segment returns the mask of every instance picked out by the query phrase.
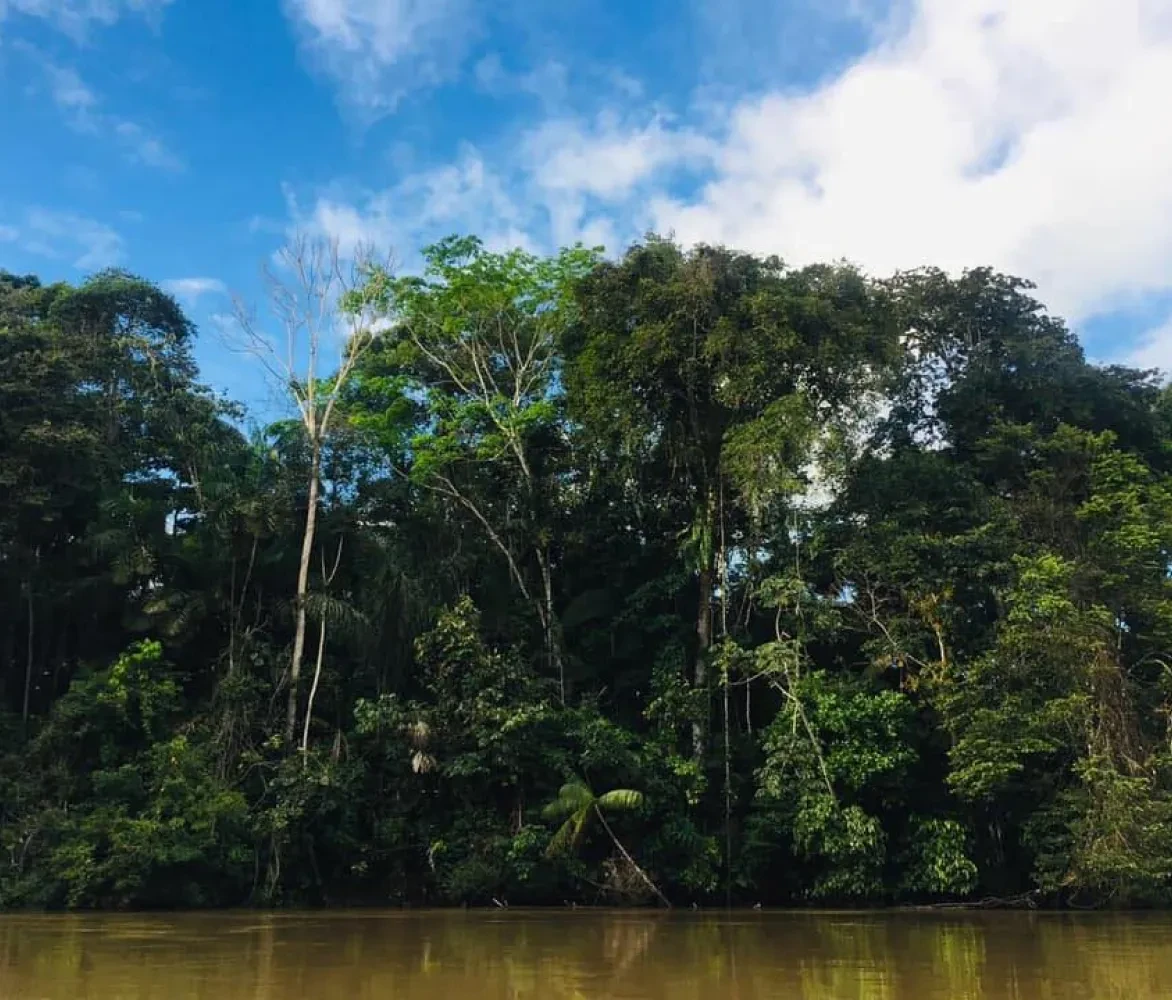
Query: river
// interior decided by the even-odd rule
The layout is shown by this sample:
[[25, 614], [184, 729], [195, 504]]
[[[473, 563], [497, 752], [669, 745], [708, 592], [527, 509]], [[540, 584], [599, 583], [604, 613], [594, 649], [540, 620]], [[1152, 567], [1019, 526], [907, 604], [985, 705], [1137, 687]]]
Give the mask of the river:
[[953, 912], [799, 913], [668, 913], [577, 910], [269, 913], [205, 913], [174, 915], [0, 916], [0, 996], [5, 1000], [457, 1000], [722, 1000], [1002, 1000], [1061, 1000], [1172, 997], [1172, 915]]

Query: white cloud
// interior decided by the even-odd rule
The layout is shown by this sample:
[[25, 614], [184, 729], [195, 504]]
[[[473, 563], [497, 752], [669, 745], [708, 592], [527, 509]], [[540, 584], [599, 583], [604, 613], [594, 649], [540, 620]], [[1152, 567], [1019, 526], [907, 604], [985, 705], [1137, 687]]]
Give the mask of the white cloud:
[[733, 106], [712, 180], [692, 197], [660, 197], [653, 206], [656, 225], [686, 240], [718, 240], [753, 250], [779, 252], [791, 262], [847, 257], [878, 273], [930, 263], [954, 269], [988, 263], [1035, 279], [1046, 302], [1076, 320], [1111, 307], [1121, 299], [1172, 286], [1172, 125], [1164, 104], [1172, 86], [1172, 20], [1166, 0], [920, 0], [906, 29], [811, 93], [774, 93]]
[[[953, 271], [986, 264], [1035, 280], [1042, 300], [1076, 324], [1154, 294], [1172, 292], [1172, 118], [1165, 106], [1172, 89], [1172, 0], [893, 0], [882, 13], [872, 0], [852, 0], [871, 40], [869, 51], [804, 89], [774, 88], [714, 105], [710, 91], [698, 91], [686, 114], [672, 116], [653, 104], [632, 112], [632, 96], [611, 93], [612, 111], [590, 118], [568, 116], [563, 109], [521, 135], [507, 135], [495, 150], [466, 151], [449, 167], [431, 169], [384, 191], [354, 196], [338, 189], [317, 199], [307, 217], [347, 240], [374, 238], [410, 250], [418, 233], [438, 227], [492, 234], [526, 233], [526, 242], [545, 247], [578, 239], [604, 242], [613, 251], [651, 227], [686, 241], [722, 242], [751, 251], [778, 254], [793, 264], [847, 258], [878, 275], [931, 263]], [[492, 90], [509, 82], [499, 60], [490, 58], [477, 68], [480, 86]]]
[[336, 239], [343, 255], [350, 255], [363, 244], [406, 257], [418, 250], [423, 244], [456, 232], [472, 232], [481, 236], [489, 247], [532, 246], [526, 212], [511, 195], [505, 179], [486, 165], [479, 151], [467, 146], [455, 162], [411, 175], [400, 183], [379, 191], [354, 192], [339, 189], [319, 193], [308, 207], [302, 205], [290, 188], [285, 190], [291, 228]]
[[93, 127], [92, 114], [98, 103], [98, 98], [73, 68], [61, 67], [45, 62], [44, 68], [49, 80], [51, 96], [58, 107], [71, 116], [71, 122], [76, 128], [88, 130]]
[[475, 233], [494, 249], [517, 246], [535, 250], [577, 242], [612, 247], [641, 234], [652, 219], [641, 202], [650, 185], [680, 167], [702, 165], [715, 154], [713, 142], [689, 130], [669, 127], [666, 119], [653, 112], [630, 122], [608, 113], [592, 119], [556, 118], [513, 138], [507, 154], [491, 162], [480, 149], [465, 145], [455, 161], [421, 170], [382, 190], [356, 191], [339, 185], [319, 192], [305, 204], [287, 187], [285, 193], [292, 228], [334, 238], [346, 255], [362, 244], [394, 249], [406, 260], [425, 243], [453, 233]]
[[611, 199], [622, 198], [638, 185], [666, 169], [688, 162], [705, 162], [715, 153], [715, 145], [708, 139], [687, 128], [673, 128], [668, 120], [657, 116], [644, 123], [628, 124], [612, 112], [604, 112], [592, 121], [562, 120], [546, 123], [529, 134], [524, 143], [523, 154], [531, 160], [537, 182], [547, 190], [576, 192]]
[[188, 305], [193, 306], [204, 296], [212, 295], [220, 297], [227, 295], [227, 288], [224, 282], [217, 278], [203, 277], [187, 277], [162, 281], [162, 288]]
[[718, 150], [717, 144], [692, 128], [678, 125], [654, 108], [643, 113], [624, 116], [607, 110], [590, 119], [567, 117], [552, 119], [529, 131], [518, 144], [525, 202], [538, 207], [546, 222], [551, 243], [601, 245], [612, 249], [641, 235], [653, 223], [647, 200], [680, 169], [709, 167]]
[[344, 103], [368, 117], [393, 110], [407, 92], [435, 85], [451, 77], [458, 70], [477, 31], [475, 9], [470, 0], [285, 0], [285, 8], [312, 60], [337, 82]]
[[394, 229], [392, 222], [386, 215], [385, 203], [378, 199], [372, 199], [363, 214], [353, 205], [323, 197], [318, 199], [313, 209], [309, 228], [337, 242], [342, 253], [349, 257], [360, 247], [372, 245], [384, 245], [393, 239]]
[[210, 314], [207, 318], [207, 322], [216, 330], [217, 334], [223, 338], [229, 338], [239, 335], [239, 321], [236, 316], [230, 313], [217, 312]]
[[33, 207], [27, 211], [23, 225], [19, 227], [16, 239], [27, 252], [51, 258], [69, 260], [74, 267], [83, 270], [94, 270], [117, 264], [124, 258], [124, 242], [120, 234], [105, 224], [79, 214]]
[[0, 23], [13, 14], [39, 18], [49, 22], [59, 30], [78, 39], [83, 39], [93, 25], [110, 26], [126, 15], [136, 15], [150, 18], [157, 17], [173, 0], [0, 0]]
[[[536, 100], [548, 110], [559, 108], [568, 101], [571, 91], [569, 72], [566, 65], [556, 59], [548, 59], [535, 68], [522, 71], [511, 71], [505, 67], [499, 54], [494, 52], [484, 56], [473, 65], [471, 74], [477, 88], [484, 93], [498, 99], [521, 96]], [[579, 70], [575, 75], [577, 84], [594, 87], [597, 83]]]

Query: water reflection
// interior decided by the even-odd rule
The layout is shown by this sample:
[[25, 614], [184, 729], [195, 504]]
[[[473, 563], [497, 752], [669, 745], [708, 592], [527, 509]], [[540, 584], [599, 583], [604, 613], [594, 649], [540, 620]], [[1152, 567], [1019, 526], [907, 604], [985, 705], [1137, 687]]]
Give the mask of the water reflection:
[[645, 998], [649, 1000], [922, 1000], [1144, 998], [1172, 995], [1172, 919], [1163, 915], [1079, 915], [1000, 913], [759, 913], [730, 915], [582, 912], [464, 912], [284, 914], [200, 914], [169, 916], [0, 916], [0, 997], [45, 1000], [296, 1000], [301, 997], [352, 1000], [591, 1000], [598, 998]]

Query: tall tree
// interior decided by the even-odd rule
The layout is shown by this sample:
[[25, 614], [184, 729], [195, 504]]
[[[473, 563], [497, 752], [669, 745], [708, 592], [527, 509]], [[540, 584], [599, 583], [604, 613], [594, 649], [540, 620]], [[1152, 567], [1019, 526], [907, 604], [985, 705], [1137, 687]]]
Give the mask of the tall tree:
[[[1172, 392], [1150, 373], [1089, 364], [1072, 333], [1019, 280], [984, 269], [953, 277], [930, 269], [875, 283], [842, 266], [797, 269], [727, 250], [650, 240], [608, 263], [579, 248], [551, 258], [491, 252], [472, 239], [440, 243], [410, 280], [373, 267], [348, 275], [326, 246], [322, 265], [278, 272], [287, 292], [251, 329], [297, 412], [245, 438], [238, 410], [200, 387], [190, 353], [194, 330], [175, 302], [145, 280], [110, 271], [74, 286], [0, 275], [0, 907], [365, 903], [553, 903], [590, 897], [646, 898], [649, 881], [672, 900], [781, 903], [1005, 898], [1081, 904], [1172, 902]], [[638, 804], [638, 852], [620, 827]]]
[[62, 285], [41, 288], [34, 280], [0, 277], [0, 344], [4, 373], [0, 386], [0, 477], [7, 488], [0, 509], [0, 543], [9, 566], [22, 567], [24, 644], [22, 713], [29, 714], [34, 675], [45, 679], [43, 695], [69, 677], [72, 667], [94, 655], [113, 655], [124, 643], [118, 632], [150, 605], [163, 550], [172, 546], [182, 520], [198, 507], [198, 482], [212, 460], [206, 445], [233, 437], [223, 421], [231, 410], [197, 386], [191, 351], [192, 327], [175, 301], [152, 284], [119, 271], [107, 271], [74, 288]]
[[870, 284], [846, 267], [817, 267], [791, 272], [779, 262], [703, 245], [687, 252], [668, 240], [653, 238], [630, 249], [620, 262], [599, 265], [579, 288], [581, 320], [566, 340], [570, 412], [639, 489], [647, 487], [640, 470], [662, 467], [673, 471], [663, 501], [677, 509], [676, 532], [695, 580], [691, 679], [698, 701], [692, 712], [691, 734], [693, 758], [699, 765], [707, 749], [709, 665], [718, 592], [726, 598], [730, 536], [767, 494], [796, 488], [818, 427], [865, 394], [874, 370], [890, 348]]
[[[310, 573], [316, 537], [323, 455], [339, 420], [338, 403], [355, 368], [373, 340], [375, 330], [356, 276], [377, 266], [368, 253], [348, 270], [340, 256], [338, 242], [298, 236], [278, 253], [277, 269], [266, 269], [269, 291], [269, 308], [280, 332], [276, 337], [267, 334], [255, 313], [238, 303], [237, 318], [248, 349], [266, 368], [294, 404], [309, 451], [304, 522], [294, 594], [295, 621], [286, 698], [285, 743], [289, 749], [295, 745], [302, 668], [306, 638]], [[340, 356], [333, 367], [340, 340]]]
[[[578, 246], [547, 259], [518, 250], [494, 254], [472, 237], [452, 238], [424, 249], [424, 274], [395, 278], [384, 271], [374, 271], [361, 294], [379, 306], [386, 327], [379, 354], [372, 358], [371, 375], [397, 370], [406, 380], [405, 391], [423, 398], [427, 409], [421, 433], [412, 441], [414, 480], [461, 507], [504, 558], [514, 585], [534, 609], [541, 626], [546, 658], [557, 678], [562, 702], [566, 700], [566, 679], [556, 599], [552, 512], [560, 501], [556, 463], [552, 453], [559, 436], [557, 393], [560, 375], [557, 345], [575, 314], [574, 283], [590, 270], [596, 255]], [[526, 563], [530, 557], [536, 565], [537, 581], [533, 581]]]

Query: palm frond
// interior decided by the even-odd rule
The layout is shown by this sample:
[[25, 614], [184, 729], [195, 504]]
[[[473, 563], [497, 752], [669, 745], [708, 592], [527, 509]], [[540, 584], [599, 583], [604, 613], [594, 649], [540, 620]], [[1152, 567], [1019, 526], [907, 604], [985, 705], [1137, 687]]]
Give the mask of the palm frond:
[[553, 856], [564, 853], [571, 853], [576, 849], [581, 840], [589, 813], [589, 806], [585, 806], [567, 818], [555, 833], [546, 850], [547, 856]]
[[614, 789], [603, 794], [598, 800], [599, 807], [610, 811], [630, 812], [636, 811], [642, 807], [644, 800], [643, 793], [630, 789]]
[[543, 809], [543, 817], [547, 819], [555, 819], [567, 816], [593, 803], [595, 798], [594, 793], [582, 782], [570, 782], [562, 786], [556, 799]]

